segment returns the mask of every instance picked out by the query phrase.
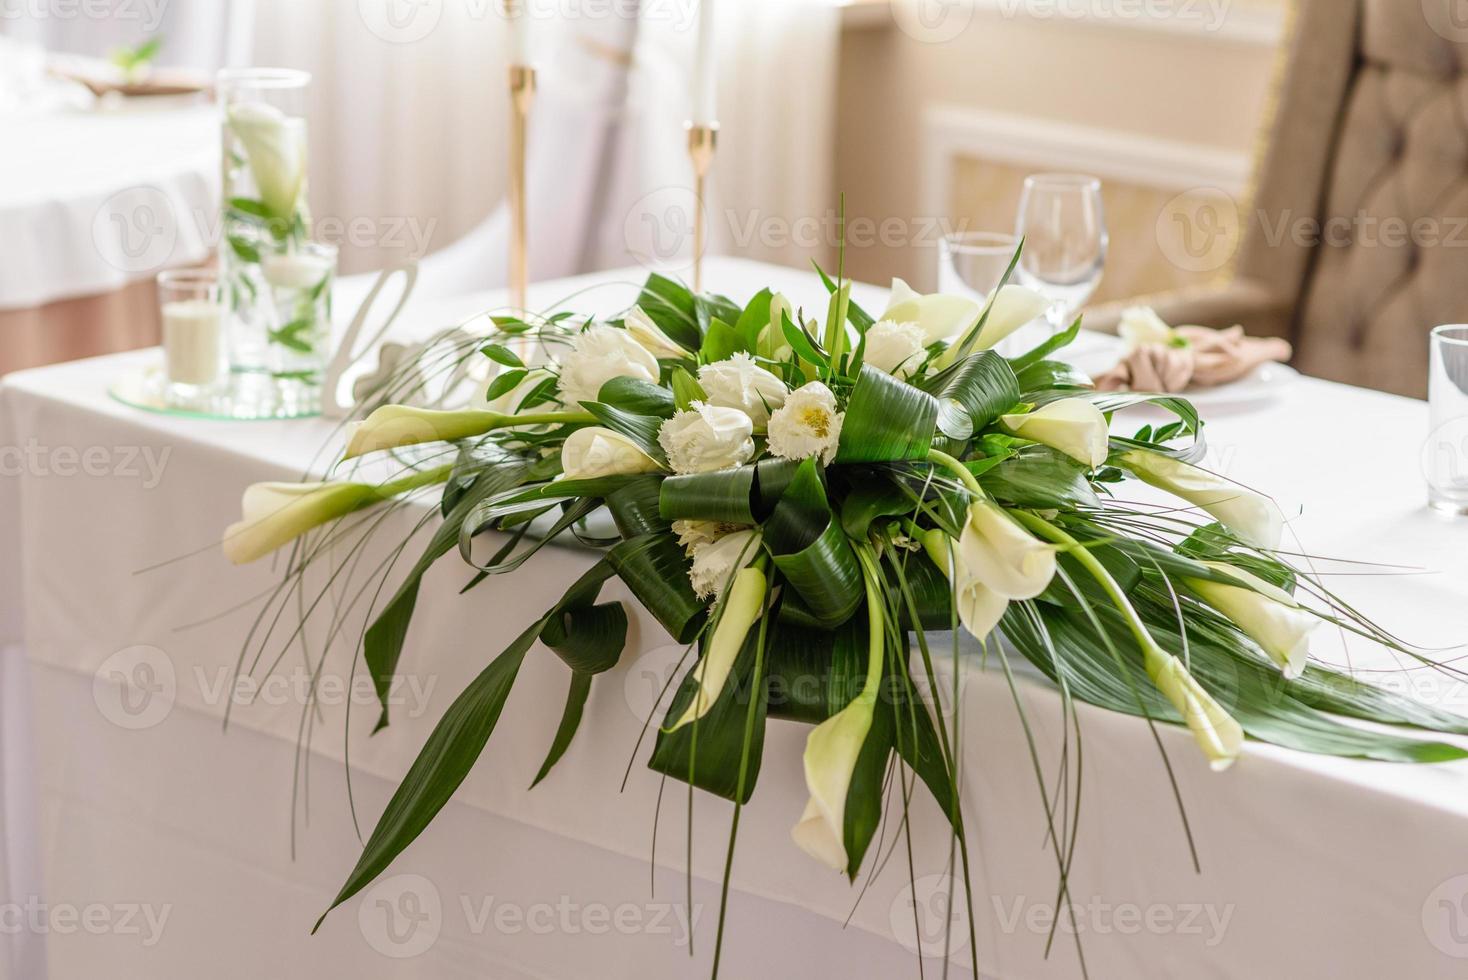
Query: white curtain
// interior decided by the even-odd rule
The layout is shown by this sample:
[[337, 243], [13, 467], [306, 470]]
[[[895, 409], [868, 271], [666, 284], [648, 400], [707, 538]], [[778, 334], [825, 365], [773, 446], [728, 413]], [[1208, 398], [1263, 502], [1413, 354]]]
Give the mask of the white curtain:
[[[505, 188], [505, 29], [495, 0], [445, 0], [414, 5], [403, 0], [333, 0], [328, 3], [259, 0], [255, 62], [304, 68], [314, 73], [311, 201], [318, 228], [358, 224], [343, 244], [344, 269], [367, 270], [443, 247], [480, 226], [475, 255], [502, 250], [503, 224], [492, 217]], [[530, 0], [542, 88], [531, 147], [531, 275], [540, 280], [582, 271], [661, 260], [675, 267], [691, 249], [691, 183], [684, 133], [697, 10], [696, 0], [644, 0], [637, 29], [557, 20], [551, 11], [568, 5]], [[821, 216], [833, 208], [833, 128], [839, 15], [832, 0], [724, 0], [718, 5], [721, 135], [709, 203], [711, 249], [801, 265], [810, 251], [780, 234], [791, 222]], [[485, 259], [480, 280], [456, 283], [463, 290], [503, 284], [503, 263]], [[612, 16], [630, 4], [582, 4], [583, 17]], [[588, 69], [593, 62], [629, 62], [623, 45], [636, 38], [627, 72]], [[556, 126], [549, 114], [579, 112], [586, 124]], [[651, 250], [647, 237], [657, 227], [665, 233]]]

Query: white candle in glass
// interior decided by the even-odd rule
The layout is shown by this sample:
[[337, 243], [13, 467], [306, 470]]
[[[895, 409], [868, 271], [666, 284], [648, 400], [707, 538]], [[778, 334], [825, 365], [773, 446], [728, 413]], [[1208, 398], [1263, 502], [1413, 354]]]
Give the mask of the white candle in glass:
[[714, 0], [701, 0], [699, 8], [697, 41], [695, 53], [691, 119], [693, 125], [707, 127], [715, 124], [717, 117], [716, 89], [717, 67], [714, 32]]
[[171, 383], [203, 386], [214, 382], [218, 376], [222, 360], [221, 329], [221, 308], [216, 302], [206, 299], [188, 299], [163, 303], [162, 308], [162, 335], [167, 377]]
[[530, 66], [530, 17], [527, 8], [527, 0], [504, 0], [503, 8], [508, 34], [508, 61], [511, 66]]

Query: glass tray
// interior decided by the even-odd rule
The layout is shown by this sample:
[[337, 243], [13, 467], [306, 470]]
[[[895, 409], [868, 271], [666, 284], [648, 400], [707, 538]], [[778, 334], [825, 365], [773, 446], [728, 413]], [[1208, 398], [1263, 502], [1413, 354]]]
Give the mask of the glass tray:
[[230, 421], [275, 420], [316, 417], [320, 415], [320, 389], [295, 381], [282, 386], [266, 376], [231, 373], [209, 388], [187, 398], [170, 398], [168, 384], [161, 365], [126, 370], [108, 387], [108, 394], [116, 401], [137, 409], [176, 417]]

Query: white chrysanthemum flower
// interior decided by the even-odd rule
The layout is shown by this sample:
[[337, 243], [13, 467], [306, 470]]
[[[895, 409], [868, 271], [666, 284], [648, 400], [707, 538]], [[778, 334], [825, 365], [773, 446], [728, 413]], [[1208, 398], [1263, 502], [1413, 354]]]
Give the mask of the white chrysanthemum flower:
[[863, 362], [885, 373], [905, 379], [915, 373], [924, 361], [925, 355], [923, 330], [920, 324], [914, 321], [899, 322], [890, 320], [880, 320], [867, 329]]
[[698, 373], [698, 380], [712, 405], [738, 409], [750, 417], [756, 426], [766, 425], [771, 413], [784, 404], [789, 393], [781, 379], [758, 365], [750, 354], [738, 351], [726, 360], [703, 366]]
[[817, 456], [827, 465], [835, 458], [845, 415], [837, 410], [836, 398], [828, 387], [819, 381], [808, 383], [789, 395], [784, 405], [771, 415], [768, 425], [769, 449], [775, 456], [797, 460]]
[[754, 454], [753, 423], [749, 416], [737, 409], [717, 406], [695, 401], [690, 409], [678, 412], [662, 424], [658, 438], [673, 470], [680, 474], [698, 473], [735, 467], [747, 462]]
[[689, 572], [690, 581], [697, 595], [704, 600], [717, 595], [729, 584], [738, 570], [750, 564], [759, 554], [761, 543], [760, 532], [753, 530], [743, 530], [723, 536], [715, 541], [695, 547]]
[[594, 324], [576, 336], [571, 350], [562, 357], [559, 386], [565, 402], [572, 407], [582, 401], [597, 401], [602, 385], [615, 377], [629, 377], [656, 384], [659, 378], [657, 359], [641, 345], [629, 332], [603, 324]]

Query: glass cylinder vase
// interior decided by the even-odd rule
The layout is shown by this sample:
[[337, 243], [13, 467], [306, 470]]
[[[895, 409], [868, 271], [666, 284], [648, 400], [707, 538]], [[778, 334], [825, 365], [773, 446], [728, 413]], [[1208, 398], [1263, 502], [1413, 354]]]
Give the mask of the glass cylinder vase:
[[264, 415], [310, 414], [319, 404], [319, 387], [329, 354], [329, 293], [335, 269], [335, 251], [312, 243], [307, 195], [307, 136], [306, 103], [310, 74], [296, 70], [263, 68], [222, 71], [218, 78], [217, 96], [222, 112], [223, 205], [220, 250], [221, 287], [229, 315], [228, 346], [234, 399], [242, 409]]

